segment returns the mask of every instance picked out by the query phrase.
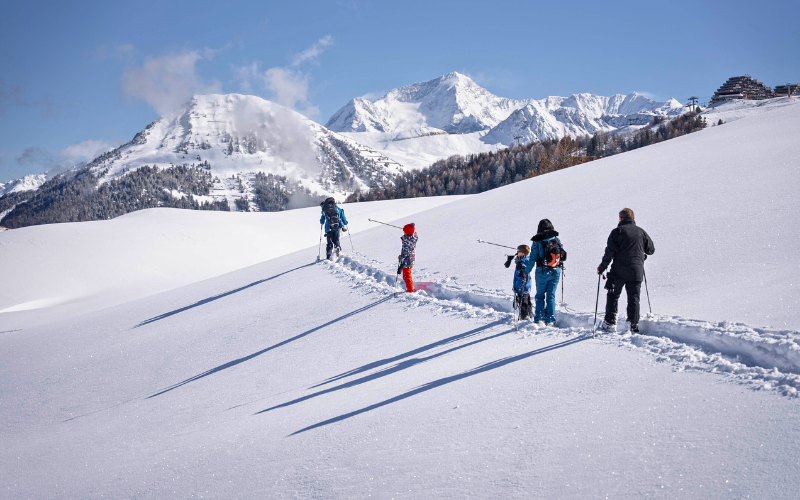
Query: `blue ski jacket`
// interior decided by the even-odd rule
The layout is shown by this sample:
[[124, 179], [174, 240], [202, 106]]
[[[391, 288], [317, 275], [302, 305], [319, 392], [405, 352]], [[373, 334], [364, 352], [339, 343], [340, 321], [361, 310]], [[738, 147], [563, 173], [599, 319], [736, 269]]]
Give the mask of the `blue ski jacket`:
[[[320, 219], [320, 224], [325, 224], [325, 231], [326, 233], [330, 231], [330, 225], [327, 217], [323, 212]], [[348, 223], [344, 213], [343, 209], [339, 207], [337, 209], [342, 226], [348, 225]]]

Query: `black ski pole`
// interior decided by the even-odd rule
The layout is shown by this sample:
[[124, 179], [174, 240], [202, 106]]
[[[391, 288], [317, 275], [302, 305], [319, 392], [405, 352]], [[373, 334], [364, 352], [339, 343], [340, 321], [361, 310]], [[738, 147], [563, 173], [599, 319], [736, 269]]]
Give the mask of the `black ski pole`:
[[379, 221], [371, 219], [368, 219], [368, 221], [377, 223], [393, 227], [397, 228], [402, 230], [404, 228], [395, 225]]
[[396, 287], [398, 282], [399, 274], [400, 276], [401, 267], [400, 263], [398, 260], [398, 265], [395, 283], [394, 288], [394, 292], [393, 297], [396, 298], [396, 294], [397, 292]]
[[320, 230], [320, 234], [318, 250], [318, 256], [317, 261], [321, 260], [321, 244], [323, 228], [323, 226], [321, 223]]
[[597, 295], [595, 313], [594, 317], [593, 334], [593, 339], [595, 336], [597, 315], [599, 303], [600, 282], [601, 280], [602, 273], [598, 273], [598, 276]]
[[516, 248], [514, 247], [494, 243], [479, 239], [477, 240], [479, 243], [483, 243], [501, 247], [506, 248], [513, 249], [511, 250], [516, 250]]
[[650, 312], [650, 315], [652, 315], [652, 308], [650, 303], [649, 290], [647, 284], [646, 273], [643, 268], [644, 281], [645, 281], [646, 292], [648, 300], [648, 304]]
[[565, 271], [565, 267], [562, 266], [561, 279], [562, 297], [561, 304], [563, 308], [564, 306], [564, 289]]
[[347, 232], [351, 243], [351, 250], [355, 251], [354, 250], [354, 245], [353, 247], [352, 237], [349, 228], [348, 228]]

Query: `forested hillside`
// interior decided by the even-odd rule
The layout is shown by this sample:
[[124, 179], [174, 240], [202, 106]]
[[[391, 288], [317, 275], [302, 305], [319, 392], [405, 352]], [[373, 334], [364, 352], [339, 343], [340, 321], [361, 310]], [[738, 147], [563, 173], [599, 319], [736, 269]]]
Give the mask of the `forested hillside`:
[[193, 196], [207, 196], [214, 180], [203, 167], [180, 165], [165, 169], [147, 166], [129, 172], [123, 176], [101, 184], [102, 177], [98, 177], [87, 167], [77, 171], [61, 174], [49, 180], [37, 190], [10, 194], [0, 198], [0, 209], [14, 208], [0, 220], [0, 225], [12, 228], [43, 224], [110, 219], [136, 210], [159, 207], [166, 207], [202, 210], [230, 210], [225, 201], [200, 201]]

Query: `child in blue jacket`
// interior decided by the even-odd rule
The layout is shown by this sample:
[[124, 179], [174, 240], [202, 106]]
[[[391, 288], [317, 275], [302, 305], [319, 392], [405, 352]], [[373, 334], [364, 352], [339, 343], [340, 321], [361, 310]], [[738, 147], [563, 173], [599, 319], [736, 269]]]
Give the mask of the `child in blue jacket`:
[[512, 258], [516, 263], [514, 276], [513, 287], [515, 306], [518, 306], [520, 310], [520, 320], [525, 320], [530, 316], [531, 308], [530, 294], [531, 288], [531, 282], [529, 273], [526, 269], [529, 263], [530, 248], [526, 245], [519, 245], [517, 248], [517, 256], [509, 256], [504, 266], [509, 268]]

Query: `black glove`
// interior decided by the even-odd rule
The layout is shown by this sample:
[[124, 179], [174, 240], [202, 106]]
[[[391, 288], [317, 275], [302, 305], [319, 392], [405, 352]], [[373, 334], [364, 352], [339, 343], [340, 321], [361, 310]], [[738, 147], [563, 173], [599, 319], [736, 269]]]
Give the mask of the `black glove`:
[[347, 227], [345, 226], [341, 228], [342, 232], [347, 232]]
[[504, 263], [504, 267], [509, 268], [511, 263], [515, 256], [513, 255], [508, 255], [507, 258], [506, 262]]

